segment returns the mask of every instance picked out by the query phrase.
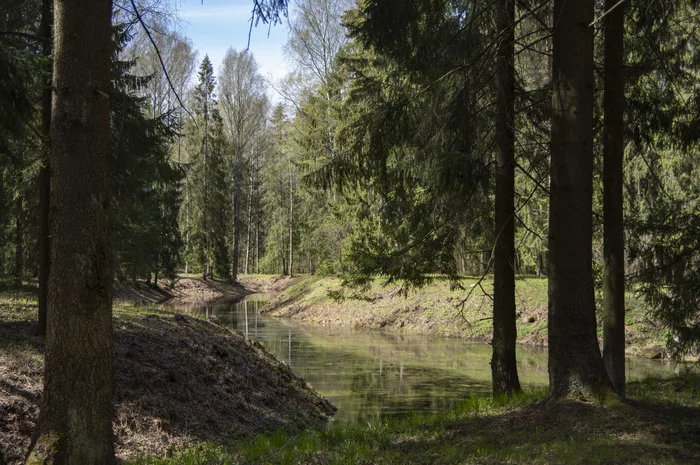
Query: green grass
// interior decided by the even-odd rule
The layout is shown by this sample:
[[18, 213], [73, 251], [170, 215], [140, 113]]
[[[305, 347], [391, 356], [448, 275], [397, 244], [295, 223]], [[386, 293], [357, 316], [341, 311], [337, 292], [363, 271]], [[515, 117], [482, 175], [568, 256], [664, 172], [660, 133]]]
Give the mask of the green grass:
[[[411, 290], [405, 295], [399, 293], [400, 284], [384, 286], [382, 278], [375, 278], [366, 289], [351, 289], [342, 287], [340, 278], [308, 276], [301, 279], [289, 287], [277, 297], [276, 315], [289, 316], [306, 321], [355, 327], [378, 328], [410, 334], [429, 334], [464, 337], [479, 340], [489, 340], [492, 330], [492, 301], [483, 292], [492, 293], [492, 280], [489, 276], [481, 282], [482, 289], [477, 286], [478, 278], [466, 277], [460, 280], [456, 289], [445, 279], [436, 278], [432, 283], [420, 289]], [[548, 284], [546, 278], [520, 277], [516, 281], [516, 297], [517, 325], [519, 341], [525, 344], [543, 345], [547, 341], [547, 312]], [[667, 334], [662, 325], [649, 318], [644, 302], [631, 291], [626, 296], [627, 349], [629, 353], [651, 356], [664, 352]], [[602, 318], [599, 314], [599, 335], [602, 339]], [[472, 289], [469, 299], [462, 303]]]
[[133, 465], [276, 464], [485, 464], [498, 463], [521, 464], [670, 464], [695, 463], [700, 454], [700, 375], [691, 374], [671, 379], [652, 379], [629, 384], [631, 403], [615, 407], [600, 407], [575, 402], [547, 403], [545, 391], [528, 392], [509, 399], [486, 396], [468, 398], [457, 410], [436, 414], [410, 417], [402, 420], [360, 425], [332, 425], [325, 429], [307, 431], [300, 434], [275, 433], [258, 437], [250, 441], [228, 445], [201, 444], [170, 458], [141, 457], [129, 463]]

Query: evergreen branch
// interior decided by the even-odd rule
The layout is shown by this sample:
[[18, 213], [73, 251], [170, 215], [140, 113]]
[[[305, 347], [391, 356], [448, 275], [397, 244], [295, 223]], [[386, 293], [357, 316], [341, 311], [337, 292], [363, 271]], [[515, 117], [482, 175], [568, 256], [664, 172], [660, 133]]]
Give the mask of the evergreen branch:
[[43, 37], [32, 34], [20, 32], [12, 31], [0, 31], [0, 37], [7, 37], [5, 36], [14, 37], [18, 37], [27, 39], [38, 42], [45, 43], [50, 42], [50, 38]]

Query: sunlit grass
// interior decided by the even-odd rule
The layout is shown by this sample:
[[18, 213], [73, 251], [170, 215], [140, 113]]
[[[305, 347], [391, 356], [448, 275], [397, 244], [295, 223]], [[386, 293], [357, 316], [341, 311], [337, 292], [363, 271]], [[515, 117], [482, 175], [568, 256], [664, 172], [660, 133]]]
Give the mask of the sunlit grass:
[[[227, 446], [204, 444], [169, 458], [142, 457], [129, 463], [133, 465], [278, 464], [348, 464], [355, 463], [378, 464], [483, 464], [498, 463], [521, 464], [667, 464], [694, 463], [692, 457], [699, 452], [693, 428], [697, 431], [698, 421], [700, 375], [690, 374], [670, 379], [652, 379], [628, 384], [628, 391], [635, 404], [609, 408], [577, 403], [549, 404], [545, 390], [530, 391], [511, 397], [474, 396], [467, 399], [455, 410], [435, 414], [415, 415], [401, 419], [355, 425], [332, 424], [328, 427], [295, 434], [277, 432]], [[674, 406], [677, 410], [661, 410]]]

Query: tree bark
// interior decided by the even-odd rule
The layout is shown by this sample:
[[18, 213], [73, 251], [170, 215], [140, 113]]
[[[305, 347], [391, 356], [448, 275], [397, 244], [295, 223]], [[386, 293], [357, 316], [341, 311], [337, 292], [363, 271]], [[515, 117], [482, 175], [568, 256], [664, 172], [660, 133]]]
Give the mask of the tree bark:
[[208, 94], [205, 89], [204, 112], [204, 139], [203, 143], [204, 153], [203, 191], [204, 201], [202, 204], [204, 229], [204, 249], [203, 280], [207, 281], [207, 278], [210, 274], [210, 231], [208, 217], [208, 208], [207, 201], [209, 200], [208, 191], [208, 126], [208, 119], [209, 115], [208, 104]]
[[247, 228], [246, 237], [246, 247], [244, 269], [244, 274], [247, 275], [249, 270], [249, 262], [251, 243], [251, 230], [252, 214], [253, 192], [253, 178], [252, 163], [251, 168], [249, 179], [250, 187], [249, 185], [248, 208], [248, 218], [246, 228]]
[[293, 206], [293, 189], [292, 166], [291, 158], [288, 165], [289, 179], [289, 252], [289, 262], [288, 266], [289, 272], [289, 277], [292, 278], [293, 276], [293, 230], [294, 222], [293, 213], [294, 215]]
[[241, 168], [242, 158], [241, 149], [237, 149], [236, 154], [234, 172], [234, 213], [233, 236], [233, 243], [231, 275], [232, 282], [237, 282], [239, 259], [239, 246], [240, 226], [239, 222], [240, 212], [240, 196]]
[[[605, 45], [604, 50], [604, 125], [603, 129], [604, 155], [604, 170], [603, 174], [604, 194], [604, 251], [603, 290], [604, 302], [603, 357], [607, 372], [618, 394], [624, 397], [625, 379], [625, 309], [623, 199], [624, 105], [624, 77], [623, 73], [624, 61], [623, 47], [624, 31], [624, 3], [608, 13], [604, 20]], [[614, 0], [606, 0], [605, 10], [610, 11], [618, 2]]]
[[[43, 165], [39, 173], [39, 271], [38, 282], [39, 286], [37, 335], [42, 336], [46, 335], [46, 321], [48, 298], [48, 282], [50, 270], [50, 241], [49, 220], [50, 198], [50, 171], [49, 152], [52, 95], [51, 86], [51, 70], [49, 70], [45, 86], [42, 92], [41, 102], [42, 108], [42, 133], [44, 137], [43, 146]], [[42, 55], [48, 59], [51, 54], [51, 0], [42, 0], [41, 35], [45, 40], [42, 46]]]
[[514, 208], [514, 31], [514, 0], [500, 0], [496, 6], [496, 29], [502, 35], [498, 50], [496, 77], [496, 181], [495, 200], [496, 240], [494, 266], [493, 337], [491, 366], [492, 372], [492, 386], [494, 395], [515, 393], [521, 390], [518, 376], [515, 351], [517, 334], [516, 325], [515, 281]]
[[15, 287], [19, 288], [22, 286], [24, 254], [23, 239], [24, 234], [23, 229], [22, 215], [23, 213], [23, 201], [21, 193], [18, 193], [15, 203], [16, 216], [15, 233], [15, 257], [14, 280]]
[[[4, 228], [5, 224], [5, 212], [7, 211], [6, 204], [5, 194], [4, 189], [4, 178], [6, 169], [4, 166], [0, 166], [0, 228]], [[0, 260], [0, 275], [5, 275], [4, 260]], [[0, 242], [0, 248], [5, 244]]]
[[108, 152], [110, 133], [110, 70], [112, 54], [111, 1], [57, 0], [54, 4], [55, 41], [53, 82], [54, 96], [51, 129], [51, 198], [50, 226], [52, 241], [52, 259], [49, 283], [47, 332], [43, 396], [38, 429], [27, 459], [27, 464], [111, 464], [115, 462], [112, 429], [112, 255], [109, 219]]
[[593, 83], [593, 28], [588, 25], [593, 21], [594, 0], [567, 1], [554, 0], [552, 132], [551, 137], [551, 190], [549, 220], [549, 285], [548, 320], [550, 397], [555, 398], [572, 397], [601, 400], [614, 391], [605, 371], [597, 339], [592, 264]]

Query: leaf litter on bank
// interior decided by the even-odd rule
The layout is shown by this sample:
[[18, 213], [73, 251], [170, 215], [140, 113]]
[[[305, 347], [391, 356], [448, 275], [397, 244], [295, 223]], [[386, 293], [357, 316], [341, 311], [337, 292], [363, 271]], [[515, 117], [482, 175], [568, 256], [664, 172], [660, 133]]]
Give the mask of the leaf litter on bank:
[[[114, 397], [115, 413], [114, 426], [117, 454], [122, 460], [143, 454], [164, 455], [178, 451], [193, 443], [206, 442], [226, 443], [273, 430], [299, 431], [309, 426], [322, 424], [335, 413], [335, 407], [312, 390], [309, 385], [257, 344], [246, 341], [243, 336], [200, 319], [152, 308], [146, 309], [116, 310], [114, 322]], [[37, 420], [41, 398], [44, 347], [41, 339], [33, 336], [34, 323], [11, 321], [3, 318], [0, 322], [0, 377], [0, 450], [6, 463], [22, 463]]]

